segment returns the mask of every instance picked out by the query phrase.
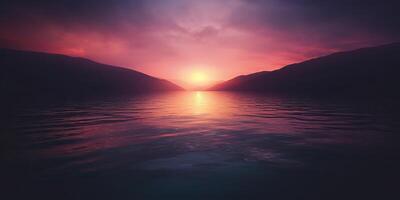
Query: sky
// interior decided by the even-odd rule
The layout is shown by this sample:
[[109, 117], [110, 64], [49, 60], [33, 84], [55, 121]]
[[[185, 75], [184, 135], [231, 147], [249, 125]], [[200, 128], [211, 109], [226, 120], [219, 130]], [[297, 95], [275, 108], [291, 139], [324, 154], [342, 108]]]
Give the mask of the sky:
[[52, 0], [0, 0], [0, 47], [56, 53], [88, 58], [98, 62], [130, 68], [157, 77], [169, 80], [187, 88], [203, 87], [244, 74], [277, 69], [286, 65], [329, 54], [333, 52], [400, 41], [400, 17], [397, 13], [400, 5], [396, 0], [379, 1], [375, 0], [200, 0]]

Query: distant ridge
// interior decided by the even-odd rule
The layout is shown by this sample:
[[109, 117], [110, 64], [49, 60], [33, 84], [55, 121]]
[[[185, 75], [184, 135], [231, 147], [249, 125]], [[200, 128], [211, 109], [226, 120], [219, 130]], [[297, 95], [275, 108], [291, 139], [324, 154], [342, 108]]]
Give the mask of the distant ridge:
[[38, 98], [42, 97], [61, 98], [104, 95], [127, 95], [148, 92], [178, 90], [183, 90], [180, 87], [170, 82], [147, 75], [143, 73], [128, 69], [114, 66], [97, 63], [87, 59], [54, 54], [6, 49], [0, 49], [0, 87], [2, 95], [12, 98]]
[[298, 94], [336, 96], [345, 95], [349, 95], [372, 96], [376, 95], [393, 96], [400, 96], [399, 92], [400, 86], [400, 42], [376, 47], [363, 48], [351, 51], [335, 53], [322, 57], [313, 59], [303, 62], [289, 65], [277, 70], [269, 72], [260, 72], [252, 74], [240, 76], [209, 88], [209, 90], [250, 91], [270, 93]]

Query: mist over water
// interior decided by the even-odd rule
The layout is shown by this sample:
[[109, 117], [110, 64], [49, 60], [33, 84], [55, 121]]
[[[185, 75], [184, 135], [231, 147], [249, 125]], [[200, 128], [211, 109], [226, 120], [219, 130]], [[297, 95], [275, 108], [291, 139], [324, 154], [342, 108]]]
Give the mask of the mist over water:
[[396, 192], [400, 163], [400, 126], [399, 107], [389, 102], [376, 102], [323, 100], [289, 97], [267, 96], [249, 93], [245, 94], [225, 92], [172, 92], [157, 94], [150, 94], [127, 98], [112, 98], [55, 105], [20, 108], [16, 116], [9, 116], [2, 137], [2, 146], [1, 187], [6, 195], [13, 198], [56, 199], [388, 199], [396, 197]]

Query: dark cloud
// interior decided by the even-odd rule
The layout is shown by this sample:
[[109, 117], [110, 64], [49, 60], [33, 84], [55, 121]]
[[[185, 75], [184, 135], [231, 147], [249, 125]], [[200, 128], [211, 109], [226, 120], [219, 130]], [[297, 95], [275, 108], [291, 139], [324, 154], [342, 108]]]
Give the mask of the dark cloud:
[[146, 26], [152, 20], [151, 16], [146, 11], [143, 0], [104, 0], [100, 1], [94, 0], [62, 0], [58, 1], [44, 0], [35, 1], [23, 0], [13, 0], [0, 3], [1, 10], [0, 15], [0, 23], [11, 28], [21, 26], [25, 26], [26, 29], [42, 28], [43, 24], [52, 24], [69, 28], [77, 26], [85, 27], [88, 29], [97, 29], [115, 31], [125, 24], [130, 24], [138, 26]]
[[[339, 21], [345, 23], [356, 23], [365, 25], [378, 26], [385, 29], [393, 29], [397, 31], [400, 29], [399, 26], [393, 26], [395, 25], [399, 25], [399, 16], [397, 12], [400, 8], [400, 2], [396, 0], [387, 0], [383, 1], [375, 0], [326, 0], [322, 1], [310, 0], [248, 0], [244, 0], [249, 4], [251, 4], [259, 8], [261, 12], [263, 11], [272, 11], [272, 14], [266, 13], [265, 17], [272, 17], [281, 23], [291, 25], [299, 22], [302, 23], [302, 19], [312, 23], [321, 22], [335, 22]], [[273, 8], [277, 9], [276, 11], [272, 10]]]
[[[398, 39], [400, 31], [400, 18], [397, 12], [400, 8], [400, 2], [395, 0], [380, 1], [376, 0], [326, 0], [322, 1], [312, 0], [242, 0], [244, 6], [240, 7], [230, 20], [231, 26], [254, 31], [272, 30], [280, 33], [290, 32], [295, 39], [301, 39], [306, 35], [315, 39], [327, 41], [353, 37], [379, 37], [394, 40]], [[101, 32], [121, 33], [128, 25], [131, 31], [136, 27], [142, 30], [153, 26], [179, 29], [173, 22], [169, 23], [161, 13], [151, 13], [148, 9], [159, 4], [165, 6], [179, 2], [172, 0], [166, 2], [154, 0], [61, 0], [39, 0], [35, 1], [27, 0], [2, 0], [0, 4], [0, 24], [4, 32], [8, 32], [8, 34], [40, 31], [45, 24], [49, 24], [64, 27], [68, 29], [79, 27], [89, 29], [97, 29]], [[214, 33], [214, 29], [208, 28], [197, 34], [202, 36]], [[180, 6], [173, 11], [183, 13], [190, 9]], [[190, 3], [177, 3], [177, 5], [190, 5]]]
[[232, 25], [241, 26], [246, 29], [253, 29], [257, 30], [272, 29], [276, 31], [289, 33], [297, 39], [304, 37], [336, 44], [341, 45], [339, 40], [348, 41], [357, 37], [361, 39], [372, 38], [379, 40], [398, 40], [400, 35], [400, 15], [397, 13], [400, 8], [400, 2], [395, 0], [380, 1], [376, 0], [325, 0], [323, 1], [311, 0], [243, 0], [247, 3], [237, 13], [232, 19]]

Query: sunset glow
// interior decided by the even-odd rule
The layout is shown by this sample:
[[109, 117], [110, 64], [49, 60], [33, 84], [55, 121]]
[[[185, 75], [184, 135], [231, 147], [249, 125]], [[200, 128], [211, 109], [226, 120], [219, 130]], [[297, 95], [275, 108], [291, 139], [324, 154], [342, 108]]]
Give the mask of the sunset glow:
[[[0, 30], [0, 46], [10, 48], [58, 53], [88, 58], [98, 62], [130, 68], [153, 76], [169, 80], [188, 89], [199, 87], [233, 78], [239, 75], [277, 69], [289, 64], [343, 50], [385, 43], [397, 39], [396, 28], [384, 30], [382, 23], [394, 24], [385, 9], [376, 10], [376, 6], [359, 3], [353, 6], [367, 10], [362, 12], [355, 12], [345, 3], [333, 1], [300, 4], [296, 1], [280, 1], [276, 0], [262, 1], [230, 0], [228, 4], [223, 0], [204, 0], [200, 1], [178, 0], [157, 0], [145, 1], [141, 0], [89, 2], [83, 3], [78, 1], [34, 2], [21, 0], [8, 4], [3, 8], [1, 26], [6, 28]], [[370, 8], [375, 12], [386, 20], [375, 19], [364, 15]], [[193, 65], [197, 67], [199, 72], [193, 72]], [[29, 20], [24, 16], [29, 12]], [[334, 12], [330, 10], [340, 10], [340, 12]]]

